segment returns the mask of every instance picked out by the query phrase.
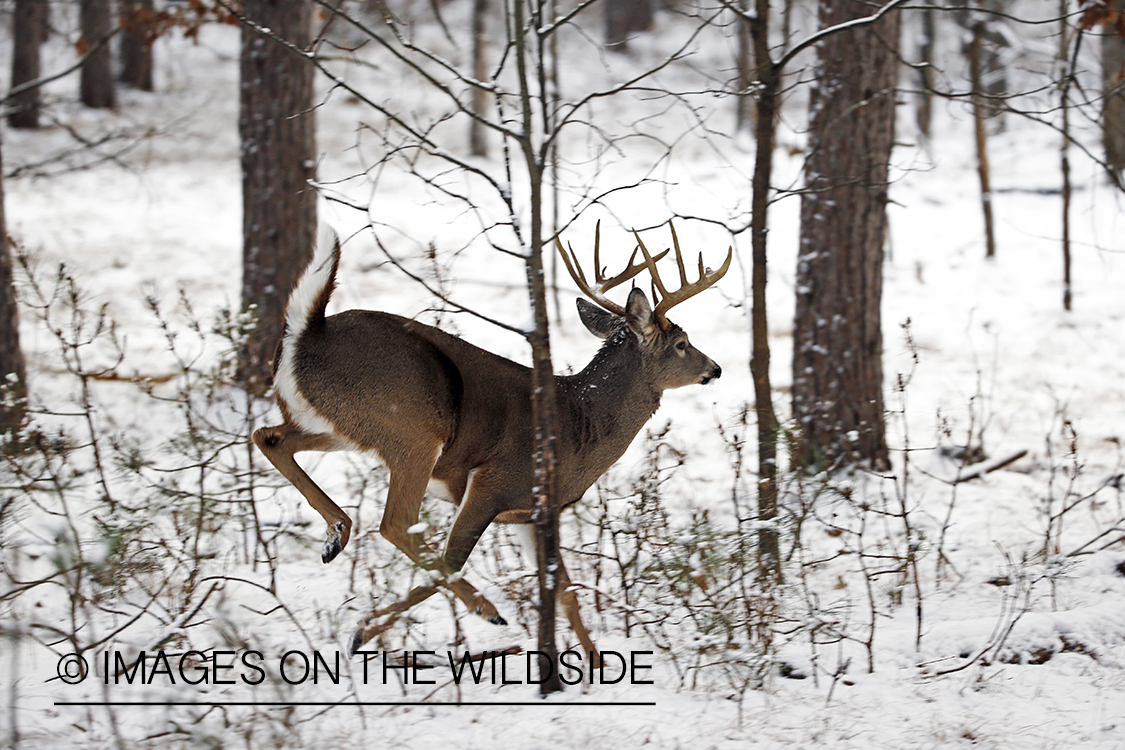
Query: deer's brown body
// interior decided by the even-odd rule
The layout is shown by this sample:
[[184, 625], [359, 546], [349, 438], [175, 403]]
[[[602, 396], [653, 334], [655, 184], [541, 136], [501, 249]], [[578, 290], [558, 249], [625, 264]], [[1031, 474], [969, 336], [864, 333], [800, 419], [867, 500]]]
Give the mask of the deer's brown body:
[[[255, 431], [254, 441], [274, 465], [300, 490], [329, 525], [322, 559], [329, 563], [348, 543], [352, 521], [293, 460], [296, 452], [351, 449], [376, 453], [389, 469], [390, 485], [380, 532], [421, 566], [440, 574], [440, 584], [417, 587], [403, 600], [370, 614], [353, 637], [352, 651], [389, 626], [402, 613], [435, 592], [438, 585], [447, 586], [473, 610], [495, 622], [503, 622], [495, 608], [458, 574], [480, 536], [491, 522], [528, 524], [533, 506], [533, 443], [530, 369], [427, 325], [385, 312], [350, 311], [326, 317], [325, 310], [335, 282], [340, 250], [334, 234], [323, 232], [316, 257], [290, 297], [285, 331], [275, 362], [275, 389], [285, 423]], [[599, 288], [591, 290], [577, 274], [575, 278], [606, 310], [579, 300], [579, 313], [589, 330], [607, 341], [579, 374], [557, 377], [558, 440], [557, 491], [560, 508], [574, 503], [619, 458], [659, 405], [664, 390], [718, 378], [721, 368], [689, 344], [685, 333], [651, 308], [643, 292], [634, 289], [625, 308], [608, 303], [600, 293], [654, 263], [645, 250], [648, 266], [636, 266], [607, 283], [598, 275]], [[458, 505], [441, 553], [428, 547], [414, 528], [425, 491]], [[564, 567], [557, 575], [561, 604], [584, 649], [594, 651]], [[701, 270], [701, 281], [715, 282], [722, 272], [707, 277]]]

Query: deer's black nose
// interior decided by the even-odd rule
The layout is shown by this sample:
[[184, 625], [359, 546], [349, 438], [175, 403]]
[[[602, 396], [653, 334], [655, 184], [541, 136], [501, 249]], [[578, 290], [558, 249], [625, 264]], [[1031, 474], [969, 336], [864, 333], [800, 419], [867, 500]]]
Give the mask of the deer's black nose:
[[701, 384], [707, 384], [712, 380], [720, 377], [722, 371], [720, 366], [715, 363], [710, 372], [706, 372], [701, 379]]

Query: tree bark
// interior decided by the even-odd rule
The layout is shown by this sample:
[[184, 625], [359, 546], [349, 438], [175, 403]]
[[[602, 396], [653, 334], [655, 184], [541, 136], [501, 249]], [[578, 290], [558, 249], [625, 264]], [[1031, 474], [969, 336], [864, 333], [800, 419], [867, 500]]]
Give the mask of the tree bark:
[[[487, 15], [489, 8], [489, 0], [473, 0], [471, 22], [473, 77], [480, 82], [484, 82], [488, 76], [486, 56], [487, 42]], [[470, 152], [473, 156], [484, 157], [488, 155], [488, 145], [485, 125], [475, 118], [470, 122]], [[485, 117], [490, 98], [487, 92], [482, 88], [474, 87], [472, 91], [471, 112], [478, 117]]]
[[982, 50], [984, 38], [984, 23], [978, 22], [972, 26], [972, 40], [969, 52], [970, 73], [974, 124], [974, 138], [981, 195], [981, 202], [987, 259], [995, 256], [996, 248], [992, 206], [992, 196], [990, 182], [990, 165], [987, 146], [987, 133], [986, 120], [990, 115], [991, 108], [986, 105], [983, 94]]
[[[1125, 178], [1125, 36], [1121, 35], [1113, 24], [1108, 24], [1103, 27], [1101, 42], [1103, 104], [1103, 142], [1107, 166], [1116, 175], [1119, 185]], [[1125, 0], [1118, 0], [1112, 5], [1116, 12], [1125, 14]]]
[[754, 388], [758, 444], [758, 516], [762, 524], [758, 533], [759, 577], [764, 589], [782, 580], [778, 530], [772, 523], [777, 516], [777, 446], [779, 427], [773, 403], [770, 375], [770, 350], [766, 298], [767, 264], [768, 209], [771, 199], [772, 165], [782, 70], [771, 61], [769, 48], [770, 8], [769, 0], [755, 0], [755, 12], [749, 30], [757, 64], [760, 90], [756, 101], [755, 124], [755, 164], [752, 179], [752, 207], [751, 230], [752, 256], [752, 308], [751, 313], [752, 349], [750, 366]]
[[[112, 61], [110, 45], [102, 45], [98, 50], [89, 56], [83, 64], [80, 73], [80, 98], [83, 104], [92, 108], [113, 108], [116, 104], [116, 96], [112, 71]], [[80, 0], [81, 47], [88, 49], [97, 45], [113, 33], [110, 0]]]
[[[1001, 0], [975, 0], [975, 4], [982, 9], [984, 13], [970, 15], [970, 30], [973, 35], [979, 35], [977, 55], [979, 88], [976, 90], [987, 99], [982, 102], [985, 116], [990, 119], [1003, 115], [1004, 107], [997, 101], [1008, 96], [1007, 70], [1004, 61], [1004, 52], [1010, 45], [1007, 36], [1001, 31], [1001, 26], [1004, 22], [1000, 17], [1007, 4]], [[998, 125], [999, 130], [1004, 129], [1002, 120]]]
[[7, 239], [2, 177], [3, 171], [2, 144], [0, 144], [0, 433], [11, 434], [18, 429], [25, 416], [26, 374], [24, 357], [20, 346], [18, 309], [12, 271], [11, 251]]
[[750, 93], [751, 86], [755, 83], [753, 42], [750, 26], [751, 22], [750, 0], [738, 0], [736, 6], [738, 14], [735, 19], [737, 40], [736, 67], [737, 72], [736, 89], [736, 132], [753, 128], [755, 107], [753, 98]]
[[154, 91], [153, 81], [152, 24], [154, 17], [154, 0], [128, 0], [122, 14], [123, 24], [123, 34], [121, 44], [122, 67], [120, 81], [141, 91]]
[[934, 64], [936, 30], [935, 11], [930, 8], [918, 12], [917, 16], [919, 21], [917, 72], [919, 91], [916, 98], [916, 125], [922, 140], [928, 143], [931, 137], [932, 111], [934, 84]]
[[[559, 673], [556, 633], [556, 610], [560, 563], [558, 508], [557, 497], [557, 438], [558, 428], [556, 383], [551, 355], [544, 266], [542, 257], [544, 153], [534, 142], [532, 80], [546, 81], [544, 50], [541, 45], [532, 50], [531, 35], [525, 32], [525, 0], [515, 0], [513, 8], [517, 73], [519, 85], [522, 132], [518, 140], [528, 173], [530, 216], [530, 245], [526, 262], [528, 286], [535, 328], [527, 337], [532, 349], [532, 418], [535, 426], [534, 523], [536, 532], [539, 608], [537, 643], [539, 654], [539, 691], [543, 696], [563, 690]], [[535, 71], [528, 71], [528, 55], [537, 54]], [[538, 101], [546, 102], [547, 93], [540, 85]]]
[[545, 695], [563, 690], [559, 675], [556, 619], [560, 564], [559, 531], [559, 512], [557, 500], [557, 437], [558, 427], [556, 383], [551, 355], [546, 292], [541, 244], [533, 221], [531, 254], [528, 260], [527, 269], [535, 330], [529, 337], [532, 349], [532, 375], [533, 393], [532, 416], [535, 427], [535, 503], [533, 518], [536, 529], [536, 551], [538, 579], [539, 613], [537, 644], [539, 653], [540, 694]]
[[[873, 26], [836, 32], [819, 43], [818, 78], [810, 96], [810, 152], [806, 165], [806, 193], [802, 196], [800, 245], [797, 265], [793, 368], [793, 412], [799, 428], [795, 458], [800, 466], [820, 466], [864, 463], [881, 470], [889, 465], [885, 434], [882, 377], [881, 297], [883, 252], [887, 229], [888, 164], [892, 147], [899, 23], [898, 13], [890, 13]], [[821, 0], [819, 14], [821, 28], [872, 15], [882, 7], [855, 0]]]
[[243, 0], [244, 15], [268, 33], [243, 25], [240, 64], [240, 100], [239, 127], [243, 184], [243, 260], [242, 307], [257, 314], [257, 323], [241, 359], [242, 381], [252, 392], [262, 392], [272, 376], [271, 362], [283, 328], [283, 316], [289, 293], [312, 256], [316, 232], [316, 193], [310, 182], [315, 176], [315, 122], [312, 107], [313, 66], [268, 34], [304, 50], [311, 42], [311, 12], [306, 0]]
[[[16, 0], [13, 18], [13, 52], [10, 84], [13, 89], [25, 83], [38, 79], [41, 74], [41, 45], [45, 39], [48, 6], [46, 0]], [[41, 96], [39, 87], [33, 87], [15, 96], [10, 104], [12, 110], [7, 120], [13, 128], [38, 128]]]
[[611, 49], [622, 51], [626, 50], [629, 38], [634, 32], [648, 30], [652, 25], [654, 18], [654, 10], [652, 0], [606, 0], [605, 7], [606, 33], [606, 46]]
[[1066, 312], [1072, 309], [1071, 267], [1070, 212], [1072, 193], [1069, 153], [1071, 135], [1068, 94], [1073, 75], [1069, 63], [1069, 38], [1067, 18], [1067, 0], [1059, 0], [1059, 45], [1057, 53], [1057, 59], [1064, 77], [1060, 90], [1062, 122], [1061, 127], [1060, 162], [1062, 208], [1061, 217], [1061, 246], [1063, 258], [1063, 307]]

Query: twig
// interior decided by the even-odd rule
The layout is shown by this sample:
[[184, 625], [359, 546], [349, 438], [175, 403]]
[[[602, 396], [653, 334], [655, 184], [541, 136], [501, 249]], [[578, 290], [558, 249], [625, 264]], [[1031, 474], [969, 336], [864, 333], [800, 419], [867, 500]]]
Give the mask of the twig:
[[78, 58], [75, 63], [59, 72], [23, 83], [13, 88], [0, 100], [0, 104], [6, 104], [25, 92], [66, 76], [82, 67], [87, 60], [95, 54], [121, 31], [119, 26], [88, 49], [86, 53]]

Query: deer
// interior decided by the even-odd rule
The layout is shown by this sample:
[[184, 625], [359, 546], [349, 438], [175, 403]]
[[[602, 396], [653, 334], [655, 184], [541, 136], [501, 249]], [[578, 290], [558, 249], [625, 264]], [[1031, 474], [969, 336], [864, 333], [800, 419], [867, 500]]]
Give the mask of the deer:
[[[400, 600], [375, 610], [360, 620], [347, 648], [353, 657], [365, 643], [388, 630], [401, 615], [445, 587], [475, 613], [495, 624], [507, 624], [496, 608], [460, 572], [483, 533], [493, 522], [530, 528], [534, 508], [531, 369], [429, 325], [388, 312], [355, 309], [327, 316], [326, 309], [336, 284], [341, 254], [339, 238], [331, 227], [322, 224], [313, 258], [291, 293], [273, 365], [273, 389], [283, 423], [258, 429], [251, 438], [267, 459], [301, 493], [328, 525], [321, 561], [329, 564], [349, 544], [353, 521], [294, 460], [297, 452], [353, 450], [375, 454], [389, 472], [389, 487], [378, 532], [431, 576], [431, 583], [416, 586]], [[554, 242], [572, 279], [585, 297], [575, 300], [580, 320], [603, 343], [588, 365], [575, 374], [557, 376], [557, 505], [561, 510], [575, 503], [620, 457], [656, 411], [664, 391], [719, 379], [722, 367], [692, 345], [686, 332], [667, 318], [670, 309], [717, 283], [730, 267], [732, 248], [718, 271], [706, 270], [700, 253], [698, 279], [689, 283], [674, 226], [672, 234], [681, 287], [668, 292], [655, 266], [670, 250], [652, 255], [634, 230], [636, 245], [624, 270], [608, 278], [600, 265], [600, 225], [595, 229], [593, 283], [588, 282], [572, 247]], [[595, 665], [600, 656], [582, 620], [576, 591], [560, 558], [556, 579], [557, 601], [579, 643]], [[440, 551], [426, 542], [418, 516], [426, 493], [457, 506]], [[635, 285], [622, 306], [605, 294], [647, 269], [655, 307]]]

